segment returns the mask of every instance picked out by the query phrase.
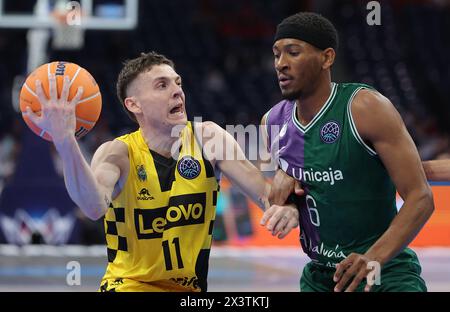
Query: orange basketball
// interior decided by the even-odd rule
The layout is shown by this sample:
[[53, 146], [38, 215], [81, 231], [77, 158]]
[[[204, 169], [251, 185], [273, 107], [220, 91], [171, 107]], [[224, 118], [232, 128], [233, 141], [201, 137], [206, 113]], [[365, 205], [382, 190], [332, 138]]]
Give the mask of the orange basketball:
[[[69, 100], [71, 100], [76, 94], [79, 86], [82, 86], [84, 91], [82, 97], [76, 106], [76, 128], [75, 135], [78, 140], [93, 128], [100, 115], [102, 105], [101, 94], [98, 86], [95, 80], [88, 71], [76, 64], [61, 61], [44, 64], [39, 67], [28, 76], [20, 92], [20, 109], [22, 113], [26, 113], [26, 107], [30, 106], [33, 112], [40, 114], [41, 109], [41, 105], [36, 94], [36, 86], [35, 81], [39, 79], [42, 83], [42, 88], [48, 99], [49, 97], [49, 89], [48, 74], [56, 74], [56, 79], [58, 98], [60, 97], [62, 89], [64, 76], [68, 75], [70, 79]], [[25, 122], [32, 131], [39, 136], [49, 141], [52, 141], [51, 136], [46, 132], [34, 124], [27, 116], [22, 114]]]

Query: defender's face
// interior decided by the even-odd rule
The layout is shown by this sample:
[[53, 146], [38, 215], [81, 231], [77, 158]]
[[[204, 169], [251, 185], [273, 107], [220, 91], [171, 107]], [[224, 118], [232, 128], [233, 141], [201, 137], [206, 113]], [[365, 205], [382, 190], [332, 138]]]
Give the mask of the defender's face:
[[153, 66], [151, 70], [142, 73], [137, 77], [136, 82], [134, 95], [138, 102], [145, 121], [154, 124], [161, 124], [167, 126], [183, 125], [187, 123], [187, 117], [185, 109], [185, 95], [182, 89], [181, 82], [181, 78], [170, 65], [163, 64]]
[[309, 44], [301, 40], [300, 39], [281, 39], [275, 42], [273, 46], [274, 63], [278, 78], [279, 84], [283, 97], [287, 99], [292, 100], [299, 98], [302, 94], [306, 93], [313, 89], [319, 77], [321, 71], [320, 50]]

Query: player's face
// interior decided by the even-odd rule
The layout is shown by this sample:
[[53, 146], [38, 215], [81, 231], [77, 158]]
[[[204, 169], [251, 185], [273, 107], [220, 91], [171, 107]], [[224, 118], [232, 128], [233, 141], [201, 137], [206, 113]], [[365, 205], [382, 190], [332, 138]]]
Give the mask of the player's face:
[[295, 39], [280, 39], [273, 44], [274, 63], [278, 78], [279, 84], [283, 97], [290, 100], [298, 99], [299, 97], [312, 91], [315, 87], [317, 83], [322, 69], [320, 57], [320, 50], [309, 44], [303, 41]]
[[136, 91], [136, 97], [140, 104], [140, 107], [145, 121], [154, 124], [162, 123], [165, 125], [172, 126], [182, 124], [186, 124], [187, 120], [185, 108], [185, 95], [182, 89], [181, 82], [181, 78], [170, 65], [163, 64], [153, 66], [151, 70], [140, 74], [137, 80]]

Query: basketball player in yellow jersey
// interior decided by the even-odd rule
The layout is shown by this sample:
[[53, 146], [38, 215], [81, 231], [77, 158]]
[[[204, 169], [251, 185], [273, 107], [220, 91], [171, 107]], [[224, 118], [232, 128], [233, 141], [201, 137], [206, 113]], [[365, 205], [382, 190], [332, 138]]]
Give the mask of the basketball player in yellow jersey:
[[[100, 291], [206, 291], [209, 255], [219, 186], [218, 181], [219, 171], [223, 173], [264, 209], [270, 187], [260, 172], [247, 160], [234, 138], [224, 130], [212, 122], [194, 123], [188, 122], [185, 109], [185, 97], [181, 85], [181, 77], [175, 72], [173, 62], [161, 55], [152, 52], [126, 62], [119, 76], [117, 84], [118, 95], [128, 113], [139, 125], [139, 130], [102, 144], [95, 153], [90, 167], [86, 162], [74, 137], [75, 121], [75, 106], [82, 92], [71, 103], [67, 101], [68, 79], [64, 84], [60, 99], [56, 97], [54, 76], [50, 78], [50, 99], [46, 99], [38, 82], [37, 93], [43, 108], [41, 117], [28, 112], [32, 121], [50, 134], [63, 163], [65, 182], [70, 196], [88, 217], [95, 220], [105, 216], [104, 220], [109, 262], [100, 287]], [[273, 213], [271, 221], [275, 231], [281, 238], [298, 225], [298, 212], [295, 206], [270, 206]], [[208, 143], [219, 147], [214, 150], [204, 148]], [[230, 155], [230, 148], [235, 159], [226, 159], [225, 154]]]

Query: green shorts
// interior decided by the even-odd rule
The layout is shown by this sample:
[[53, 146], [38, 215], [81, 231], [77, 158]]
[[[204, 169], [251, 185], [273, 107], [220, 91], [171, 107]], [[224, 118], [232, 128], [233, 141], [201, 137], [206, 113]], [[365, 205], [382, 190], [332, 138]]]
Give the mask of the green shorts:
[[[381, 270], [380, 285], [372, 285], [371, 292], [426, 292], [427, 288], [425, 282], [420, 275], [421, 273], [421, 267], [419, 261], [415, 252], [407, 248], [385, 265]], [[300, 282], [300, 288], [302, 292], [333, 292], [336, 284], [333, 280], [335, 269], [323, 266], [310, 262], [304, 268]], [[358, 287], [356, 291], [360, 292], [363, 291], [367, 281], [363, 281]]]

